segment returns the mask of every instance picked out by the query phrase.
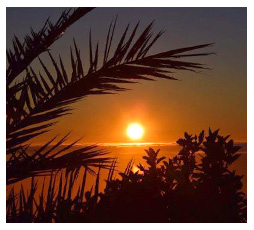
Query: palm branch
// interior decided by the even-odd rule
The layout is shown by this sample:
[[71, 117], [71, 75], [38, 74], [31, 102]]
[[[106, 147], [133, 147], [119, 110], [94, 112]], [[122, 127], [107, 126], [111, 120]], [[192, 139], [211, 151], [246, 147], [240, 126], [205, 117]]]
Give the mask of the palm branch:
[[72, 73], [68, 75], [61, 57], [59, 57], [59, 64], [49, 51], [48, 53], [56, 73], [54, 77], [40, 58], [39, 60], [45, 73], [35, 73], [32, 67], [28, 68], [23, 85], [15, 97], [7, 101], [7, 121], [7, 153], [10, 154], [20, 145], [34, 137], [46, 131], [47, 128], [54, 124], [51, 120], [70, 113], [71, 109], [69, 105], [88, 95], [101, 94], [110, 94], [119, 91], [128, 90], [124, 87], [120, 87], [119, 84], [128, 83], [134, 83], [139, 80], [153, 80], [156, 78], [164, 78], [170, 80], [177, 80], [170, 70], [182, 70], [195, 71], [207, 68], [203, 64], [177, 60], [186, 57], [210, 55], [212, 53], [196, 53], [190, 54], [186, 52], [204, 48], [213, 44], [207, 44], [177, 49], [148, 56], [147, 53], [157, 40], [163, 34], [163, 30], [154, 36], [151, 31], [153, 23], [149, 24], [138, 37], [134, 39], [138, 29], [139, 23], [134, 27], [128, 37], [129, 24], [126, 28], [111, 58], [109, 58], [116, 25], [116, 20], [110, 24], [106, 42], [105, 51], [102, 60], [102, 66], [98, 68], [99, 58], [99, 43], [93, 51], [91, 35], [90, 31], [89, 48], [90, 63], [87, 73], [85, 74], [80, 52], [74, 40], [74, 52], [71, 47], [71, 57]]
[[27, 152], [30, 146], [22, 147], [18, 149], [16, 154], [13, 154], [7, 162], [6, 169], [7, 173], [7, 185], [12, 184], [16, 182], [29, 177], [40, 176], [47, 176], [53, 172], [57, 172], [64, 168], [69, 171], [83, 167], [90, 173], [95, 174], [93, 167], [109, 168], [112, 161], [110, 157], [103, 156], [109, 152], [99, 149], [97, 145], [93, 145], [82, 147], [73, 148], [79, 140], [67, 145], [62, 145], [68, 138], [69, 134], [60, 139], [56, 144], [52, 144], [56, 137], [52, 139], [42, 146], [32, 152]]
[[23, 44], [16, 36], [14, 36], [13, 43], [13, 50], [7, 50], [7, 58], [9, 66], [7, 69], [7, 87], [15, 80], [17, 76], [25, 70], [35, 58], [36, 58], [42, 53], [48, 50], [48, 49], [55, 41], [61, 37], [69, 26], [70, 26], [93, 9], [88, 7], [81, 7], [73, 10], [69, 9], [64, 10], [59, 18], [56, 23], [52, 23], [48, 17], [42, 29], [36, 32], [31, 28], [31, 34], [25, 36]]
[[[100, 56], [98, 42], [94, 50], [91, 31], [89, 37], [89, 55], [90, 59], [88, 71], [85, 73], [80, 51], [75, 41], [70, 50], [71, 73], [68, 73], [60, 55], [58, 60], [48, 51], [49, 56], [56, 74], [51, 73], [39, 56], [43, 52], [59, 37], [67, 27], [91, 10], [86, 8], [79, 8], [69, 15], [69, 11], [65, 11], [54, 26], [48, 21], [40, 32], [36, 34], [32, 32], [30, 43], [25, 38], [25, 45], [22, 50], [16, 37], [14, 44], [15, 56], [11, 51], [7, 51], [7, 57], [9, 64], [7, 71], [7, 101], [6, 105], [7, 111], [7, 185], [28, 177], [46, 174], [52, 170], [56, 171], [65, 168], [82, 167], [105, 165], [111, 162], [112, 159], [101, 157], [105, 152], [93, 149], [97, 146], [92, 146], [69, 152], [64, 150], [57, 154], [52, 151], [61, 144], [65, 138], [61, 139], [51, 150], [43, 151], [54, 140], [51, 140], [31, 155], [26, 151], [28, 146], [25, 144], [31, 139], [48, 131], [51, 126], [55, 124], [55, 119], [71, 112], [71, 104], [89, 95], [100, 94], [98, 95], [109, 94], [127, 90], [119, 84], [135, 83], [140, 80], [154, 80], [158, 78], [164, 78], [170, 80], [177, 80], [171, 70], [184, 70], [196, 72], [207, 68], [202, 64], [181, 60], [186, 57], [204, 56], [212, 54], [208, 52], [200, 53], [188, 53], [193, 51], [211, 46], [213, 44], [206, 44], [172, 50], [151, 55], [147, 55], [150, 49], [165, 31], [161, 31], [155, 35], [151, 32], [153, 23], [149, 24], [137, 37], [139, 25], [138, 22], [132, 30], [128, 24], [113, 52], [112, 48], [117, 20], [112, 21], [109, 28], [104, 49], [104, 55]], [[31, 63], [37, 56], [43, 69], [43, 73], [37, 72], [32, 68]], [[25, 78], [19, 83], [16, 78], [25, 69]], [[32, 51], [32, 47], [36, 47], [36, 51]], [[23, 54], [23, 60], [18, 56]]]

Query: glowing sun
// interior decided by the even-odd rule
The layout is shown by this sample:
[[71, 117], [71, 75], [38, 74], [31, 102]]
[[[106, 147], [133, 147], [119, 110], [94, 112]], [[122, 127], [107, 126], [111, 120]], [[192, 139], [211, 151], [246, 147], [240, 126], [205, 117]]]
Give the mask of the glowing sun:
[[143, 127], [139, 124], [137, 123], [133, 123], [129, 125], [127, 129], [127, 133], [128, 137], [129, 137], [134, 140], [141, 139], [143, 135], [144, 131]]

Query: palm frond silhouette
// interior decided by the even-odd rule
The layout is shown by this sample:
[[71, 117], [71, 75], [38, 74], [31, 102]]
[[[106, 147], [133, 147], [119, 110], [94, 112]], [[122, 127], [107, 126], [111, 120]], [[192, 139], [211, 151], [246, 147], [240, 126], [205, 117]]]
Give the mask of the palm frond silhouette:
[[[209, 44], [173, 50], [149, 56], [145, 56], [149, 49], [162, 34], [161, 32], [149, 43], [152, 37], [151, 29], [152, 23], [141, 33], [136, 42], [131, 46], [139, 24], [137, 24], [131, 33], [130, 37], [126, 38], [127, 27], [118, 45], [112, 58], [109, 59], [109, 54], [114, 32], [116, 21], [111, 31], [111, 25], [107, 37], [105, 52], [102, 67], [98, 69], [98, 43], [94, 52], [92, 49], [91, 32], [89, 45], [90, 49], [90, 66], [87, 74], [84, 74], [80, 52], [74, 40], [75, 53], [76, 55], [75, 59], [71, 48], [72, 75], [68, 77], [60, 56], [60, 67], [49, 51], [48, 53], [56, 72], [56, 77], [53, 76], [39, 57], [40, 62], [45, 72], [46, 77], [36, 74], [31, 67], [27, 72], [25, 82], [19, 96], [16, 100], [23, 110], [17, 114], [10, 114], [7, 119], [11, 121], [8, 125], [8, 131], [7, 140], [10, 136], [10, 140], [7, 143], [7, 148], [11, 152], [12, 148], [37, 135], [41, 134], [42, 130], [49, 127], [52, 123], [43, 126], [40, 124], [66, 114], [70, 111], [69, 105], [75, 102], [85, 96], [93, 94], [104, 94], [111, 93], [115, 91], [122, 91], [127, 89], [116, 85], [119, 83], [134, 83], [134, 80], [152, 80], [152, 78], [165, 78], [171, 80], [177, 80], [171, 75], [170, 69], [185, 70], [205, 69], [202, 64], [180, 61], [176, 61], [173, 59], [182, 57], [185, 55], [177, 55], [185, 52], [211, 46]], [[38, 123], [41, 125], [29, 130], [18, 132], [17, 131]], [[7, 104], [14, 110], [16, 105], [11, 102]], [[200, 55], [207, 55], [210, 53], [197, 54]]]
[[[172, 74], [170, 69], [195, 71], [207, 68], [201, 64], [177, 60], [185, 57], [210, 55], [211, 53], [200, 53], [186, 54], [186, 52], [193, 51], [211, 46], [213, 44], [207, 44], [177, 49], [151, 55], [147, 56], [149, 50], [163, 33], [161, 30], [155, 37], [151, 31], [153, 23], [149, 24], [137, 37], [139, 24], [138, 22], [132, 30], [128, 24], [118, 43], [114, 52], [112, 50], [112, 43], [116, 28], [117, 18], [111, 22], [107, 35], [104, 54], [101, 58], [102, 65], [99, 68], [99, 44], [97, 43], [96, 48], [92, 47], [92, 36], [90, 30], [89, 49], [90, 62], [87, 73], [84, 73], [84, 64], [81, 58], [80, 50], [74, 39], [74, 51], [71, 47], [70, 54], [70, 58], [72, 69], [71, 75], [67, 73], [65, 66], [60, 56], [58, 63], [47, 48], [60, 37], [67, 27], [92, 10], [91, 8], [77, 8], [70, 15], [70, 10], [64, 11], [55, 26], [48, 19], [43, 28], [37, 33], [31, 31], [32, 35], [25, 38], [25, 44], [21, 46], [19, 40], [15, 37], [13, 45], [14, 54], [9, 49], [7, 52], [8, 61], [9, 65], [7, 69], [7, 100], [6, 104], [7, 112], [7, 156], [9, 157], [7, 175], [7, 184], [34, 174], [37, 168], [38, 172], [46, 171], [50, 168], [44, 166], [46, 161], [56, 162], [60, 160], [58, 155], [53, 155], [53, 158], [48, 152], [45, 157], [39, 150], [31, 156], [25, 154], [26, 143], [35, 137], [48, 131], [51, 126], [55, 124], [55, 119], [70, 113], [70, 105], [88, 95], [101, 94], [110, 94], [119, 91], [128, 90], [124, 87], [120, 87], [119, 84], [130, 83], [134, 83], [138, 80], [152, 80], [155, 78], [165, 78], [171, 80], [177, 80]], [[51, 73], [39, 56], [43, 52], [48, 52], [49, 57], [55, 70], [55, 74]], [[30, 63], [37, 57], [43, 69], [44, 73], [36, 73]], [[20, 82], [15, 81], [19, 75], [25, 69], [25, 78]], [[18, 174], [14, 168], [24, 168], [23, 175]], [[28, 161], [35, 168], [30, 172], [30, 167], [26, 167]], [[15, 175], [21, 175], [16, 178], [11, 178]], [[60, 165], [56, 168], [64, 167], [64, 164]], [[70, 156], [74, 157], [74, 154], [69, 154]], [[130, 32], [129, 37], [126, 32]]]
[[[71, 9], [67, 9], [63, 11], [57, 22], [53, 24], [48, 17], [42, 29], [36, 32], [31, 28], [31, 35], [26, 35], [23, 44], [15, 35], [13, 41], [13, 50], [7, 50], [7, 58], [9, 65], [7, 69], [7, 85], [10, 86], [12, 82], [16, 79], [18, 75], [28, 67], [34, 59], [38, 57], [41, 53], [45, 52], [53, 43], [63, 35], [66, 29], [74, 23], [93, 9], [94, 8], [76, 8], [71, 13]], [[12, 88], [13, 90], [16, 88]]]
[[57, 142], [57, 143], [51, 146], [50, 144], [56, 139], [54, 138], [52, 139], [31, 154], [27, 150], [29, 146], [25, 148], [21, 147], [18, 151], [19, 155], [16, 157], [12, 156], [7, 162], [7, 184], [12, 184], [25, 178], [30, 177], [46, 175], [50, 175], [52, 171], [58, 171], [62, 169], [66, 169], [69, 171], [83, 167], [90, 173], [95, 174], [93, 167], [110, 168], [109, 164], [111, 163], [112, 159], [108, 157], [103, 156], [109, 152], [98, 149], [97, 145], [92, 145], [80, 148], [73, 150], [72, 148], [77, 142], [77, 141], [65, 146], [60, 146], [68, 138], [69, 134], [68, 134]]

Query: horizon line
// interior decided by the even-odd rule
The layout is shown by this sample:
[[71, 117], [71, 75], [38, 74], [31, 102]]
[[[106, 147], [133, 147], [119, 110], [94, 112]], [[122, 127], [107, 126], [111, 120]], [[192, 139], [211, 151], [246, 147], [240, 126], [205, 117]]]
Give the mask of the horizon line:
[[[148, 146], [146, 145], [155, 146], [172, 146], [179, 145], [175, 142], [106, 142], [102, 143], [102, 142], [97, 143], [93, 142], [88, 142], [84, 143], [77, 143], [73, 146], [80, 146], [91, 145], [95, 145], [109, 147], [126, 147], [137, 146], [135, 147], [144, 146]], [[239, 144], [247, 144], [247, 141], [234, 141], [234, 143]], [[37, 146], [41, 146], [45, 144], [37, 143], [33, 144], [31, 143], [30, 147]], [[69, 145], [72, 143], [64, 143], [61, 145]], [[53, 145], [54, 145], [54, 143], [50, 144]]]

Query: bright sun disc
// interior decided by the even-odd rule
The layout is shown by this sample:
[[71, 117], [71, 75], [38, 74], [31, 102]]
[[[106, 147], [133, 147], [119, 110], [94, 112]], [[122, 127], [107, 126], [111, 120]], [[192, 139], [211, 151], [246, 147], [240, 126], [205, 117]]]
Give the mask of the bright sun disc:
[[127, 129], [127, 134], [130, 138], [134, 140], [142, 138], [144, 131], [142, 126], [136, 123], [132, 123], [134, 124], [130, 124]]

